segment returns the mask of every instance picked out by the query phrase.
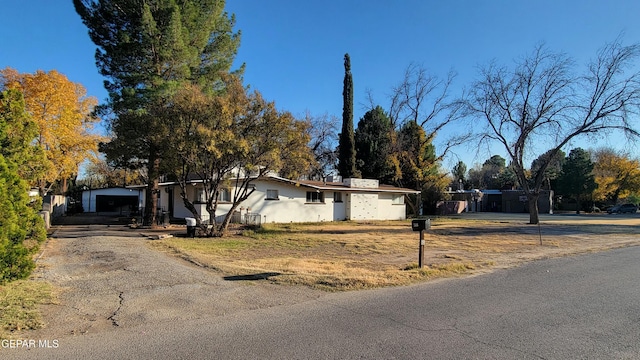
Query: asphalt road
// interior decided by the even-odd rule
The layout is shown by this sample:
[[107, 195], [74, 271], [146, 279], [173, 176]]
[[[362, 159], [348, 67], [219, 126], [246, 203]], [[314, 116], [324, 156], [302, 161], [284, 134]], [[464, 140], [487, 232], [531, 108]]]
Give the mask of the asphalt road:
[[159, 320], [127, 326], [112, 327], [101, 332], [47, 339], [57, 346], [12, 349], [0, 348], [0, 358], [14, 359], [314, 359], [640, 359], [640, 247], [630, 247], [595, 254], [538, 261], [520, 267], [467, 278], [442, 280], [413, 286], [358, 292], [327, 294], [298, 303], [220, 315], [205, 315], [188, 319]]

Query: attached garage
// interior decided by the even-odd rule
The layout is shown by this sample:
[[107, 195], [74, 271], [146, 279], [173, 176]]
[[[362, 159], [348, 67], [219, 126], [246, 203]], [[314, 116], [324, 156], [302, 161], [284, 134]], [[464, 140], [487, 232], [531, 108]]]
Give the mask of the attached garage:
[[108, 188], [104, 189], [92, 189], [83, 191], [82, 200], [84, 212], [111, 213], [128, 214], [131, 210], [138, 209], [142, 205], [141, 191], [133, 189], [121, 188]]

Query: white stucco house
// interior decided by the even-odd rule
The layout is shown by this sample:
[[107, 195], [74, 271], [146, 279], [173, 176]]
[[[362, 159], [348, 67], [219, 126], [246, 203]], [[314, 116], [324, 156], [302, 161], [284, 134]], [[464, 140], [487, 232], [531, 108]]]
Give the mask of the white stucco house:
[[[328, 181], [291, 180], [271, 175], [252, 180], [251, 183], [256, 189], [236, 210], [238, 215], [243, 216], [259, 217], [258, 221], [263, 223], [314, 222], [347, 220], [400, 220], [406, 218], [405, 194], [416, 194], [420, 191], [379, 184], [379, 180], [350, 178], [340, 182]], [[173, 218], [185, 218], [194, 216], [186, 209], [180, 196], [180, 186], [173, 182], [160, 183], [158, 208]], [[208, 220], [209, 216], [204, 203], [205, 199], [201, 182], [196, 180], [187, 185], [187, 196], [194, 204], [203, 220]], [[233, 181], [229, 186], [221, 191], [216, 219], [221, 221], [232, 207]], [[142, 186], [128, 188], [138, 195], [139, 208], [143, 207], [146, 188]]]

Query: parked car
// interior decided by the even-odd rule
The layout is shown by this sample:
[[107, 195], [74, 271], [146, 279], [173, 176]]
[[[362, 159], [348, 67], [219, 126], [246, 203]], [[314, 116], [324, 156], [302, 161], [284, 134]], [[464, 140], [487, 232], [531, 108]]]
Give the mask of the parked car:
[[615, 213], [635, 213], [638, 211], [638, 207], [634, 204], [629, 203], [627, 204], [617, 205], [612, 207], [606, 211], [610, 214]]

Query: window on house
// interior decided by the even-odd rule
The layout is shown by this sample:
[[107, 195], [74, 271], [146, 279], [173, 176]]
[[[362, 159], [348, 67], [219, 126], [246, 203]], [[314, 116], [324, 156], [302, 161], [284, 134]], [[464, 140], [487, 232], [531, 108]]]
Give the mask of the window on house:
[[223, 188], [218, 190], [218, 201], [221, 202], [231, 202], [231, 190], [228, 188]]
[[404, 195], [393, 195], [392, 198], [392, 204], [396, 204], [400, 205], [404, 204]]
[[279, 200], [279, 197], [278, 190], [271, 189], [267, 189], [266, 192], [266, 199], [269, 200]]
[[205, 203], [206, 201], [206, 197], [205, 190], [202, 188], [196, 188], [195, 204], [196, 203]]
[[338, 203], [343, 202], [342, 197], [342, 193], [340, 192], [334, 192], [333, 195], [335, 204], [336, 203]]
[[319, 192], [311, 191], [306, 193], [306, 202], [309, 203], [324, 203], [324, 192]]

